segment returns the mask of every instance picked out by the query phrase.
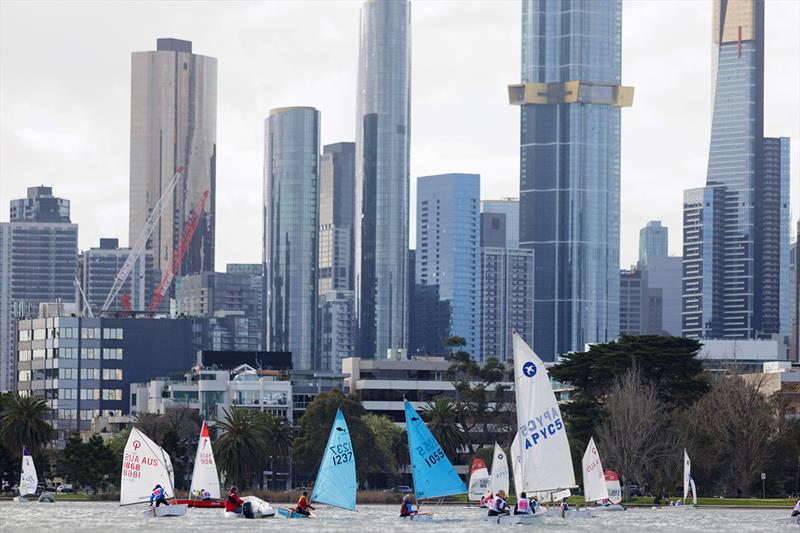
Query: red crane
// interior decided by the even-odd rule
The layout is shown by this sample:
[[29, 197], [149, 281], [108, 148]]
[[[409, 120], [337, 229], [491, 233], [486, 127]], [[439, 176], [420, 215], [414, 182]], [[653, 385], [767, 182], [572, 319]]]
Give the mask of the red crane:
[[120, 314], [122, 318], [126, 318], [130, 316], [132, 311], [132, 306], [131, 302], [130, 297], [127, 293], [123, 293], [120, 297], [121, 303], [124, 311]]
[[205, 190], [198, 205], [195, 209], [191, 217], [186, 223], [182, 237], [178, 247], [174, 250], [171, 267], [163, 276], [158, 287], [151, 300], [148, 311], [152, 312], [158, 309], [179, 269], [181, 263], [202, 216], [205, 203], [209, 195], [209, 191]]

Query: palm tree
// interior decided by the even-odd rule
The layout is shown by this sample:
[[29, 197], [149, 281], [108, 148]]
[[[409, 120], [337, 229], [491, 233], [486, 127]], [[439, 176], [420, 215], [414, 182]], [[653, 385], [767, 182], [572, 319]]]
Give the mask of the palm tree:
[[257, 474], [261, 472], [267, 460], [269, 453], [265, 436], [264, 420], [260, 413], [251, 409], [232, 407], [230, 411], [224, 410], [224, 419], [215, 421], [216, 427], [221, 428], [224, 433], [213, 445], [215, 456], [225, 474], [226, 479], [232, 481], [242, 488], [250, 485]]
[[46, 421], [50, 414], [50, 409], [45, 399], [31, 396], [18, 396], [14, 394], [5, 394], [0, 401], [0, 443], [16, 457], [21, 457], [25, 447], [34, 452], [39, 450], [51, 440], [54, 431], [50, 423]]
[[456, 421], [457, 414], [455, 405], [451, 399], [444, 397], [438, 397], [424, 406], [422, 410], [422, 415], [426, 419], [428, 428], [439, 443], [446, 455], [452, 460], [455, 458], [459, 450], [465, 443], [463, 431]]
[[275, 491], [277, 482], [277, 468], [275, 462], [275, 458], [285, 458], [291, 454], [293, 435], [292, 427], [287, 423], [285, 419], [275, 416], [267, 412], [259, 413], [263, 420], [264, 432], [264, 438], [267, 444], [268, 453], [271, 461], [272, 481], [272, 489]]

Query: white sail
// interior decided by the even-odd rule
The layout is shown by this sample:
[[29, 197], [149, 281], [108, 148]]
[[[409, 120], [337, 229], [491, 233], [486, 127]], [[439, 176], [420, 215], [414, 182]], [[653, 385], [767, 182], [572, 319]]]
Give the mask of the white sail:
[[19, 492], [20, 496], [35, 494], [38, 488], [38, 478], [33, 460], [27, 448], [23, 448], [23, 453], [21, 469], [21, 475], [19, 485]]
[[685, 500], [688, 494], [689, 488], [689, 481], [691, 477], [691, 461], [685, 449], [684, 450], [684, 454], [683, 485], [683, 500]]
[[596, 446], [592, 437], [589, 442], [585, 453], [582, 459], [582, 467], [585, 499], [587, 502], [604, 500], [609, 499], [608, 490], [602, 465]]
[[518, 497], [522, 490], [522, 453], [519, 444], [519, 434], [516, 434], [510, 449], [515, 491]]
[[164, 450], [136, 428], [132, 428], [124, 452], [120, 491], [120, 504], [124, 505], [148, 501], [153, 488], [158, 484], [164, 488], [168, 497], [174, 497], [174, 477], [171, 460]]
[[523, 470], [521, 491], [532, 492], [555, 492], [575, 486], [575, 480], [569, 445], [564, 424], [556, 398], [549, 380], [548, 374], [543, 362], [516, 332], [513, 332], [513, 343], [519, 444], [522, 458]]
[[509, 490], [509, 479], [508, 460], [501, 446], [495, 441], [493, 460], [490, 481], [490, 488], [492, 493], [496, 494], [501, 490], [507, 494]]
[[472, 460], [470, 468], [468, 501], [479, 501], [485, 497], [490, 492], [489, 477], [489, 472], [483, 459], [476, 457]]
[[199, 491], [205, 490], [209, 493], [211, 498], [218, 499], [221, 497], [219, 479], [207, 424], [203, 421], [197, 449], [190, 488], [190, 494], [194, 495]]

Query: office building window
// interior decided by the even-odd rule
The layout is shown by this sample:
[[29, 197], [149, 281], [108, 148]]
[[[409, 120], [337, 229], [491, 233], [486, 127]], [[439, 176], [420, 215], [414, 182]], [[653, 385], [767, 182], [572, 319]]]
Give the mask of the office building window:
[[100, 368], [84, 368], [80, 369], [80, 378], [85, 379], [100, 380]]
[[103, 335], [104, 339], [114, 339], [119, 340], [123, 339], [123, 328], [103, 328]]
[[122, 400], [122, 389], [102, 389], [102, 400]]
[[110, 360], [123, 360], [123, 352], [122, 348], [103, 348], [103, 359]]
[[100, 359], [100, 348], [81, 348], [80, 353], [80, 359]]
[[100, 328], [81, 328], [81, 339], [100, 339]]
[[80, 388], [80, 400], [100, 400], [100, 389], [88, 389]]
[[122, 369], [105, 368], [103, 371], [103, 380], [122, 380]]

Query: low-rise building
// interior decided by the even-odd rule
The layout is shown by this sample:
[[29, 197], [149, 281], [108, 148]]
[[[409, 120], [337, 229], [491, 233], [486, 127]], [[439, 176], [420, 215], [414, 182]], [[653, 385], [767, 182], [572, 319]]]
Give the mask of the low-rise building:
[[769, 398], [778, 393], [785, 402], [785, 418], [800, 420], [800, 365], [793, 365], [790, 361], [783, 362], [771, 362], [763, 364], [763, 371], [759, 373], [745, 374], [741, 376], [746, 382], [758, 387], [761, 392]]

